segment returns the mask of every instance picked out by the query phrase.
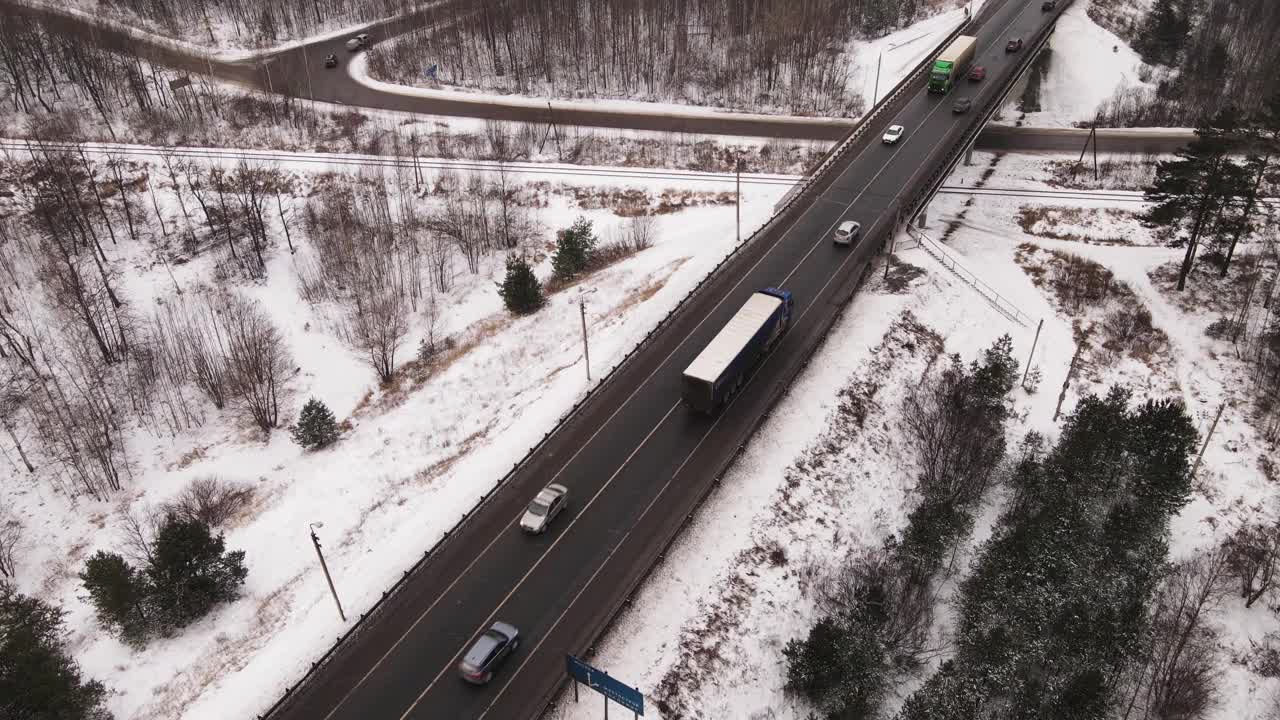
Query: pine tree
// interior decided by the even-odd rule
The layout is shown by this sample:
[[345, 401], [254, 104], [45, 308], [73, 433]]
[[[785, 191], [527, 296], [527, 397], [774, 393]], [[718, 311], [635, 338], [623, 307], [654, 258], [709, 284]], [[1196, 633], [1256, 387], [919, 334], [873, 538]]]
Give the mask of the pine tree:
[[526, 315], [534, 312], [541, 308], [545, 301], [541, 285], [528, 262], [523, 257], [508, 256], [504, 281], [499, 285], [499, 293], [507, 310], [516, 315]]
[[82, 681], [78, 665], [66, 653], [63, 641], [65, 633], [62, 610], [37, 599], [21, 595], [8, 584], [0, 582], [0, 717], [30, 720], [110, 720], [111, 715], [103, 706], [107, 690], [97, 681]]
[[1178, 160], [1158, 161], [1155, 179], [1146, 192], [1146, 199], [1153, 204], [1145, 219], [1147, 223], [1186, 233], [1177, 237], [1176, 244], [1186, 243], [1187, 250], [1180, 271], [1177, 290], [1183, 290], [1198, 248], [1203, 240], [1217, 238], [1230, 229], [1222, 220], [1226, 205], [1247, 192], [1245, 172], [1230, 158], [1237, 145], [1233, 137], [1240, 124], [1238, 111], [1227, 107], [1210, 122], [1196, 130], [1197, 138], [1178, 154]]
[[1168, 66], [1176, 66], [1179, 55], [1186, 45], [1190, 28], [1190, 22], [1186, 13], [1174, 0], [1157, 0], [1149, 10], [1134, 46], [1144, 61], [1150, 64], [1162, 64]]
[[118, 554], [99, 551], [86, 563], [85, 569], [79, 576], [97, 612], [99, 620], [105, 627], [114, 628], [126, 642], [135, 645], [143, 644], [149, 634], [150, 615], [145, 607], [149, 591], [145, 577]]
[[294, 442], [309, 450], [315, 450], [325, 447], [338, 439], [339, 432], [335, 418], [333, 414], [324, 403], [312, 397], [303, 407], [297, 423], [289, 428]]
[[593, 259], [597, 243], [597, 239], [593, 232], [592, 223], [584, 217], [579, 217], [570, 227], [557, 233], [557, 247], [552, 259], [553, 272], [558, 279], [569, 279], [588, 269]]
[[200, 521], [168, 516], [163, 523], [153, 544], [154, 557], [146, 572], [153, 591], [153, 602], [163, 616], [160, 630], [165, 633], [186, 625], [208, 613], [216, 604], [234, 599], [247, 576], [243, 551], [226, 552], [223, 534], [213, 536], [208, 525]]

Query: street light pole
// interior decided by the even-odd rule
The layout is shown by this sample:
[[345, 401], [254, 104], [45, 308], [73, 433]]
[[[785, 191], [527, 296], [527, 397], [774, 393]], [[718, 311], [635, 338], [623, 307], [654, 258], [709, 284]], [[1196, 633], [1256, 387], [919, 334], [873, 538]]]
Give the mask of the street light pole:
[[[596, 292], [596, 288], [579, 290], [576, 300], [579, 306], [581, 321], [584, 356], [584, 362], [588, 383], [591, 379], [588, 336], [587, 327], [585, 316], [585, 296]], [[574, 298], [569, 301], [573, 302]]]
[[345, 614], [341, 604], [326, 564], [318, 537], [315, 532], [315, 528], [324, 526], [322, 522], [309, 523], [310, 536], [317, 554], [318, 558], [341, 619], [344, 623], [346, 621]]
[[742, 162], [739, 156], [735, 165], [735, 204], [737, 243], [741, 245], [741, 225], [740, 202], [740, 189]]
[[873, 102], [872, 107], [874, 107], [878, 101], [878, 88], [880, 80], [881, 67], [884, 53], [884, 49], [882, 48], [879, 53], [877, 65], [877, 71], [873, 95]]

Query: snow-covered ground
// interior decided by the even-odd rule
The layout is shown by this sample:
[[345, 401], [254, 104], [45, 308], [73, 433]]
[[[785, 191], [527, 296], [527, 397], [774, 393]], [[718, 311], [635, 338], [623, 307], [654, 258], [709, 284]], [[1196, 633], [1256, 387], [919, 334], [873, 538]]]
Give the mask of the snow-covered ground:
[[[354, 426], [333, 448], [304, 454], [282, 429], [263, 442], [234, 411], [209, 413], [203, 427], [171, 435], [135, 429], [128, 437], [133, 476], [110, 502], [98, 503], [55, 490], [43, 473], [32, 480], [19, 470], [9, 447], [0, 502], [26, 524], [18, 575], [20, 589], [56, 602], [68, 610], [72, 649], [87, 675], [101, 680], [114, 692], [108, 704], [119, 720], [181, 717], [193, 720], [250, 717], [272, 703], [347, 626], [338, 620], [309, 544], [308, 522], [323, 521], [320, 537], [349, 618], [366, 611], [386, 588], [490, 489], [586, 391], [577, 310], [562, 292], [531, 318], [510, 319], [493, 288], [503, 269], [502, 257], [490, 256], [474, 276], [455, 258], [456, 285], [439, 301], [447, 303], [436, 335], [451, 335], [465, 351], [420, 386], [391, 396], [379, 390], [371, 370], [330, 331], [326, 312], [300, 301], [293, 264], [304, 261], [310, 248], [295, 225], [299, 255], [291, 256], [278, 238], [264, 281], [241, 288], [264, 306], [287, 340], [298, 374], [283, 414], [291, 420], [306, 398], [317, 397]], [[120, 511], [153, 507], [173, 497], [193, 478], [212, 475], [252, 486], [255, 499], [250, 517], [227, 530], [227, 547], [246, 550], [249, 575], [241, 598], [174, 636], [134, 652], [99, 629], [76, 576], [91, 553], [121, 547]], [[583, 283], [597, 289], [588, 304], [593, 379], [603, 377], [735, 244], [733, 183], [602, 176], [568, 185], [563, 175], [550, 174], [524, 177], [538, 201], [533, 216], [542, 229], [536, 272], [550, 275], [545, 243], [579, 214], [590, 218], [605, 241], [620, 232], [624, 221], [607, 210], [610, 196], [628, 189], [646, 192], [655, 206], [663, 199], [679, 210], [659, 215], [655, 245], [595, 274]], [[123, 292], [143, 318], [178, 285], [189, 293], [213, 277], [211, 252], [173, 268], [173, 277], [145, 250], [125, 239], [107, 255], [125, 271]], [[744, 237], [764, 221], [786, 186], [746, 184], [743, 188], [742, 222]], [[148, 166], [169, 225], [180, 216], [161, 165]], [[306, 196], [313, 188], [312, 166], [285, 163]], [[424, 329], [417, 317], [400, 357], [410, 358]]]
[[1088, 14], [1090, 0], [1080, 0], [1071, 4], [1062, 14], [1047, 46], [1048, 56], [1038, 61], [1047, 63], [1040, 85], [1039, 110], [1023, 115], [1013, 110], [1021, 99], [1020, 92], [1010, 93], [1010, 111], [1004, 113], [1003, 122], [1009, 124], [1019, 118], [1023, 125], [1039, 127], [1068, 127], [1093, 120], [1100, 104], [1109, 99], [1120, 85], [1137, 88], [1144, 84], [1138, 75], [1143, 61], [1126, 42], [1097, 24]]
[[[803, 636], [816, 618], [810, 584], [825, 568], [905, 527], [914, 475], [912, 453], [903, 438], [898, 409], [903, 387], [919, 377], [929, 346], [902, 318], [905, 311], [941, 337], [946, 349], [969, 360], [1003, 333], [1010, 333], [1020, 363], [1029, 357], [1036, 329], [1012, 324], [919, 248], [901, 250], [899, 259], [924, 271], [903, 292], [892, 292], [880, 274], [857, 296], [812, 362], [592, 656], [593, 664], [641, 690], [647, 696], [646, 717], [804, 719], [812, 709], [783, 690], [786, 668], [780, 651], [788, 640]], [[1022, 243], [1083, 256], [1108, 268], [1150, 312], [1167, 345], [1146, 359], [1092, 355], [1088, 370], [1071, 383], [1062, 410], [1068, 414], [1082, 395], [1121, 381], [1134, 387], [1136, 398], [1180, 396], [1204, 433], [1221, 401], [1230, 402], [1207, 449], [1193, 500], [1172, 523], [1171, 554], [1175, 561], [1215, 545], [1243, 520], [1273, 514], [1278, 493], [1258, 464], [1271, 451], [1252, 426], [1243, 364], [1227, 351], [1231, 345], [1205, 336], [1204, 329], [1220, 316], [1218, 308], [1186, 308], [1157, 270], [1180, 257], [1180, 251], [1153, 244], [1134, 219], [1099, 203], [1072, 203], [1095, 213], [1085, 225], [1100, 237], [1064, 241], [1044, 234], [1051, 220], [1025, 231], [1020, 216], [1027, 199], [981, 197], [969, 208], [961, 195], [934, 200], [928, 234], [937, 239], [948, 233], [948, 250], [1023, 312], [1045, 322], [1031, 364], [1044, 374], [1038, 393], [1015, 390], [1017, 418], [1010, 431], [1014, 440], [1033, 429], [1055, 437], [1054, 409], [1075, 348], [1073, 320], [1016, 260]], [[1224, 700], [1213, 717], [1225, 719], [1256, 717], [1279, 683], [1254, 674], [1238, 661], [1280, 623], [1262, 602], [1249, 611], [1232, 595], [1212, 621], [1220, 629]], [[989, 184], [1048, 187], [1042, 159], [1005, 156]], [[599, 717], [600, 698], [594, 695], [575, 705], [569, 692], [561, 697], [553, 717], [580, 720]], [[852, 430], [838, 406], [846, 393], [871, 397], [866, 420]], [[979, 152], [974, 166], [959, 169], [949, 182], [974, 185], [993, 157]], [[912, 685], [897, 689], [896, 705]], [[1207, 271], [1192, 280], [1213, 283]]]

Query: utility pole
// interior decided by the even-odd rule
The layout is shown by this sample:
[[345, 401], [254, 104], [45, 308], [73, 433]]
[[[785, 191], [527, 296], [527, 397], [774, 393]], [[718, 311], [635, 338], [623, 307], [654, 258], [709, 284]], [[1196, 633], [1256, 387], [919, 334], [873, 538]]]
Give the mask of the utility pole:
[[873, 100], [872, 107], [874, 108], [878, 101], [878, 88], [880, 80], [881, 67], [883, 58], [884, 51], [882, 48], [878, 57], [877, 67], [877, 71], [873, 95]]
[[309, 98], [314, 105], [314, 96], [311, 76], [309, 70], [309, 60], [305, 42], [301, 47], [303, 56], [304, 70], [307, 80]]
[[1032, 348], [1028, 358], [1021, 383], [1025, 388], [1026, 379], [1033, 360], [1034, 354], [1043, 325], [1043, 317], [1038, 324]]
[[1096, 125], [1090, 128], [1090, 132], [1082, 149], [1077, 165], [1082, 164], [1085, 155], [1089, 148], [1090, 142], [1093, 144], [1093, 154], [1095, 177], [1095, 182], [1099, 182], [1099, 170], [1097, 154], [1097, 146]]
[[324, 526], [322, 522], [309, 523], [310, 536], [317, 554], [318, 558], [341, 619], [345, 622], [345, 615], [322, 553], [321, 546], [317, 536], [315, 532], [315, 528]]
[[1204, 442], [1191, 471], [1192, 479], [1196, 474], [1219, 421], [1227, 404], [1224, 401], [1220, 406], [1205, 438]]
[[737, 235], [737, 243], [741, 245], [741, 226], [740, 203], [740, 180], [742, 164], [740, 156], [735, 165], [735, 207]]
[[596, 292], [597, 288], [581, 289], [576, 298], [570, 300], [572, 303], [576, 301], [579, 306], [581, 322], [584, 357], [584, 363], [588, 382], [591, 382], [590, 367], [588, 333], [585, 315], [585, 304], [586, 296]]
[[1057, 421], [1059, 417], [1062, 404], [1070, 382], [1075, 373], [1079, 357], [1083, 349], [1086, 347], [1087, 343], [1083, 341], [1078, 344], [1070, 364], [1068, 372], [1058, 399], [1053, 418], [1053, 422]]
[[550, 102], [547, 102], [551, 128], [554, 132], [557, 147], [558, 159], [563, 160], [563, 154], [557, 125], [554, 119], [554, 115], [552, 106]]

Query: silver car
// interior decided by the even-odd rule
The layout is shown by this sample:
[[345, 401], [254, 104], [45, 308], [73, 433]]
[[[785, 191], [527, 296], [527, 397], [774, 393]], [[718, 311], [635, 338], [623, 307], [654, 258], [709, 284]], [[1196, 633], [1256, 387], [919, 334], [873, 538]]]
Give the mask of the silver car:
[[458, 666], [459, 673], [464, 680], [471, 683], [481, 685], [488, 683], [491, 679], [494, 671], [519, 645], [518, 629], [507, 623], [498, 621], [476, 639], [466, 653]]
[[882, 137], [883, 143], [892, 145], [897, 143], [905, 133], [905, 126], [895, 124], [890, 126]]
[[859, 239], [861, 227], [859, 223], [855, 221], [843, 221], [837, 228], [834, 234], [833, 243], [840, 245], [852, 245]]
[[568, 490], [565, 486], [557, 484], [550, 484], [540, 491], [527, 508], [520, 520], [520, 528], [528, 533], [537, 534], [544, 532], [552, 521], [564, 508], [567, 503]]

